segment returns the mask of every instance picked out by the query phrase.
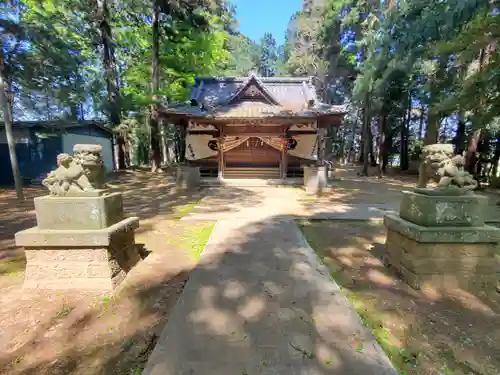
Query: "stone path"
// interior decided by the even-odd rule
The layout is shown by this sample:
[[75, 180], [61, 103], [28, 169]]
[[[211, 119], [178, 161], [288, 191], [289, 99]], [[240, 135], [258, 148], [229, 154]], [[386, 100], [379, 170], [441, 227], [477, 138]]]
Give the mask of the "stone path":
[[[309, 247], [295, 223], [286, 214], [288, 209], [278, 208], [279, 215], [271, 214], [271, 208], [252, 204], [250, 199], [248, 206], [238, 212], [245, 214], [254, 213], [256, 217], [237, 215], [239, 219], [219, 220], [196, 268], [192, 273], [182, 295], [151, 356], [143, 375], [269, 375], [273, 374], [298, 375], [348, 374], [353, 375], [397, 375], [392, 365], [342, 294], [324, 266], [320, 264], [313, 250]], [[289, 201], [292, 208], [297, 202]]]
[[291, 220], [300, 218], [321, 219], [342, 219], [359, 220], [382, 219], [386, 213], [398, 211], [398, 204], [355, 204], [324, 202], [315, 202], [307, 199], [303, 191], [295, 188], [255, 187], [232, 187], [228, 188], [209, 189], [208, 193], [194, 209], [181, 220], [208, 221], [233, 220], [241, 220], [245, 221], [260, 218], [287, 218]]

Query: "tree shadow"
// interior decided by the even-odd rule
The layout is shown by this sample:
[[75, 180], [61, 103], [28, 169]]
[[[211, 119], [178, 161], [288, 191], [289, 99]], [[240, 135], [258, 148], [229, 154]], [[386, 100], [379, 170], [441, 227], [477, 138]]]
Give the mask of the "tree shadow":
[[[175, 321], [165, 332], [169, 346], [156, 352], [156, 356], [163, 357], [164, 366], [155, 373], [232, 374], [303, 373], [332, 374], [338, 373], [391, 374], [389, 365], [380, 360], [372, 336], [360, 328], [357, 315], [347, 306], [347, 302], [302, 246], [296, 246], [300, 236], [289, 216], [279, 216], [270, 219], [234, 227], [221, 242], [212, 242], [207, 247], [194, 271], [190, 275], [182, 297], [168, 318], [172, 306], [166, 307], [152, 297], [165, 289], [172, 280], [185, 280], [188, 270], [158, 278], [157, 282], [150, 282], [130, 289], [121, 297], [141, 307], [139, 315], [129, 317], [142, 321], [156, 321], [157, 325], [144, 327], [116, 340], [96, 338], [87, 342], [88, 351], [71, 343], [88, 341], [89, 323], [102, 313], [101, 309], [91, 310], [79, 317], [73, 317], [74, 324], [68, 323], [63, 337], [58, 337], [57, 342], [66, 339], [66, 346], [14, 373], [18, 374], [69, 373], [92, 368], [88, 365], [105, 357], [105, 363], [99, 363], [99, 374], [128, 374], [132, 366], [141, 366], [156, 341], [152, 331], [158, 335], [160, 326], [170, 319]], [[39, 326], [29, 343], [3, 358], [3, 362], [14, 361], [28, 351], [36, 351], [38, 342], [46, 330]], [[136, 363], [122, 362], [124, 350], [134, 351]], [[180, 353], [184, 350], [189, 352], [181, 361]], [[120, 314], [120, 305], [117, 304], [115, 313]], [[338, 322], [331, 321], [333, 315]]]
[[[159, 373], [163, 374], [187, 373], [208, 375], [232, 374], [310, 373], [315, 374], [391, 374], [378, 359], [372, 336], [364, 330], [353, 329], [359, 319], [348, 307], [345, 299], [321, 267], [317, 267], [303, 246], [297, 246], [298, 234], [293, 228], [292, 216], [281, 215], [242, 225], [235, 222], [228, 232], [221, 236], [221, 241], [209, 244], [194, 271], [188, 266], [174, 270], [167, 269], [168, 263], [162, 258], [150, 263], [151, 267], [166, 268], [154, 279], [130, 281], [134, 274], [127, 277], [128, 287], [121, 290], [116, 298], [84, 309], [67, 320], [57, 337], [49, 335], [60, 313], [58, 306], [40, 318], [27, 342], [13, 350], [5, 351], [0, 360], [6, 368], [17, 361], [21, 363], [12, 370], [12, 374], [65, 374], [85, 371], [89, 374], [130, 374], [131, 370], [142, 368], [156, 342], [162, 328], [170, 318], [176, 321], [163, 332], [169, 346], [158, 350], [156, 356], [163, 357], [165, 366]], [[484, 322], [477, 335], [490, 336], [498, 341], [498, 312], [491, 307], [466, 306], [447, 295], [427, 295], [408, 288], [401, 283], [392, 284], [390, 273], [379, 260], [384, 251], [373, 243], [373, 235], [367, 232], [367, 243], [346, 230], [343, 235], [328, 230], [317, 237], [321, 240], [336, 236], [334, 248], [339, 251], [331, 256], [346, 268], [346, 280], [336, 279], [346, 288], [374, 301], [375, 305], [386, 314], [406, 314], [411, 324], [401, 330], [407, 347], [422, 328], [429, 324], [429, 316], [437, 321], [443, 317], [427, 306], [442, 306], [443, 311], [467, 311], [466, 315], [454, 314], [450, 327], [465, 322]], [[431, 340], [417, 343], [421, 353], [456, 351], [455, 333], [451, 332], [452, 340]], [[37, 357], [23, 365], [23, 356], [37, 351], [48, 339], [55, 344], [54, 350]], [[112, 327], [113, 331], [95, 335], [90, 324], [100, 320]], [[126, 315], [129, 322], [141, 322], [117, 327], [112, 325], [112, 314]], [[483, 358], [480, 346], [467, 346], [464, 358]], [[189, 351], [188, 361], [179, 361], [181, 349]], [[357, 248], [366, 244], [375, 253], [375, 257]], [[224, 200], [238, 199], [237, 192], [233, 191]], [[383, 303], [390, 299], [396, 300], [404, 306]], [[260, 199], [258, 195], [247, 198], [249, 204]], [[349, 276], [353, 267], [359, 270], [356, 277]], [[143, 214], [146, 219], [151, 215], [146, 209]], [[158, 300], [154, 297], [162, 293], [164, 299]], [[436, 337], [444, 331], [431, 331]], [[277, 342], [286, 343], [279, 346], [269, 346]], [[248, 190], [242, 188], [241, 195], [248, 194]], [[183, 288], [189, 274], [190, 282]], [[315, 248], [323, 244], [311, 243]], [[336, 278], [343, 270], [336, 270]], [[346, 212], [357, 208], [346, 207]], [[184, 289], [182, 300], [177, 300]]]
[[[385, 228], [380, 224], [372, 223], [333, 221], [327, 223], [304, 222], [303, 229], [312, 246], [317, 249], [320, 256], [350, 299], [354, 303], [369, 326], [379, 334], [385, 342], [385, 348], [391, 350], [391, 345], [397, 345], [404, 350], [393, 352], [393, 358], [398, 366], [409, 374], [438, 373], [446, 367], [455, 374], [492, 374], [500, 372], [500, 358], [496, 355], [497, 349], [495, 344], [500, 338], [500, 297], [493, 289], [486, 293], [475, 293], [462, 289], [435, 289], [415, 290], [405, 283], [394, 269], [385, 267], [383, 259], [386, 254], [385, 244]], [[392, 339], [388, 339], [386, 330], [390, 330]], [[476, 277], [481, 277], [480, 273], [476, 269]]]
[[0, 190], [0, 210], [2, 214], [0, 221], [0, 262], [6, 260], [18, 258], [24, 256], [24, 250], [15, 245], [14, 234], [18, 231], [23, 230], [36, 225], [36, 219], [34, 209], [34, 203], [33, 198], [44, 194], [42, 188], [24, 188], [25, 201], [17, 201], [14, 189], [4, 189]]

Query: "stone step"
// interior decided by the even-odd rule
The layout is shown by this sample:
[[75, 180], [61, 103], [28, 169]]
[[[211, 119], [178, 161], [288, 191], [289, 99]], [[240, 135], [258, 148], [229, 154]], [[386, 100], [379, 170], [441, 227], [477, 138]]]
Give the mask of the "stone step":
[[264, 178], [276, 179], [280, 178], [280, 170], [276, 168], [226, 168], [224, 171], [224, 179], [241, 179]]

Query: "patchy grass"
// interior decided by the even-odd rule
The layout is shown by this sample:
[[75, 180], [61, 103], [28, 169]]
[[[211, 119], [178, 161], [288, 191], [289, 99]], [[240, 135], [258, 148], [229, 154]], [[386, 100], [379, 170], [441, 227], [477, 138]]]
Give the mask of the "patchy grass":
[[198, 261], [210, 237], [214, 227], [216, 223], [201, 223], [192, 228], [188, 227], [186, 229], [187, 239], [184, 239], [183, 247], [189, 249], [189, 254], [193, 260]]
[[175, 247], [189, 256], [191, 260], [198, 261], [199, 258], [207, 243], [215, 224], [214, 222], [199, 222], [193, 223], [173, 221], [170, 228], [171, 235], [165, 237], [164, 242], [166, 245]]
[[74, 309], [74, 307], [64, 306], [56, 313], [55, 317], [58, 318], [63, 318], [69, 315]]
[[6, 275], [7, 276], [13, 276], [18, 275], [24, 271], [26, 263], [26, 260], [24, 256], [20, 257], [17, 257], [0, 263], [0, 276]]
[[379, 221], [364, 222], [360, 221], [304, 221], [298, 223], [307, 239], [327, 267], [347, 298], [354, 307], [401, 375], [487, 375], [500, 374], [500, 358], [497, 345], [500, 339], [500, 295], [473, 295], [463, 290], [435, 291], [428, 290], [420, 291], [413, 290], [382, 264], [381, 257], [384, 253], [385, 229]]
[[348, 299], [362, 319], [366, 327], [370, 329], [375, 338], [396, 368], [399, 370], [401, 375], [407, 374], [404, 369], [408, 367], [416, 367], [417, 361], [418, 353], [412, 353], [411, 350], [401, 346], [399, 341], [384, 324], [387, 318], [384, 314], [379, 313], [373, 306], [373, 301], [366, 301], [359, 295], [344, 288], [343, 290], [344, 294]]
[[181, 205], [174, 207], [172, 216], [174, 220], [179, 220], [183, 217], [190, 213], [199, 203], [201, 199], [197, 199]]

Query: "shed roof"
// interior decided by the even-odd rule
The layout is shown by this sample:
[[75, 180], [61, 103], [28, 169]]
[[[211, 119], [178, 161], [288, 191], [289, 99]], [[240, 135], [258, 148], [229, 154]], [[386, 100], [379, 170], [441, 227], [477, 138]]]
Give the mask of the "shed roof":
[[[81, 120], [77, 121], [73, 120], [68, 121], [66, 120], [37, 120], [33, 121], [13, 121], [13, 128], [44, 128], [54, 130], [65, 130], [78, 127], [94, 126], [99, 128], [111, 134], [114, 131], [110, 128], [105, 126], [106, 122], [99, 120]], [[0, 121], [0, 127], [4, 127], [5, 125], [3, 121]]]

